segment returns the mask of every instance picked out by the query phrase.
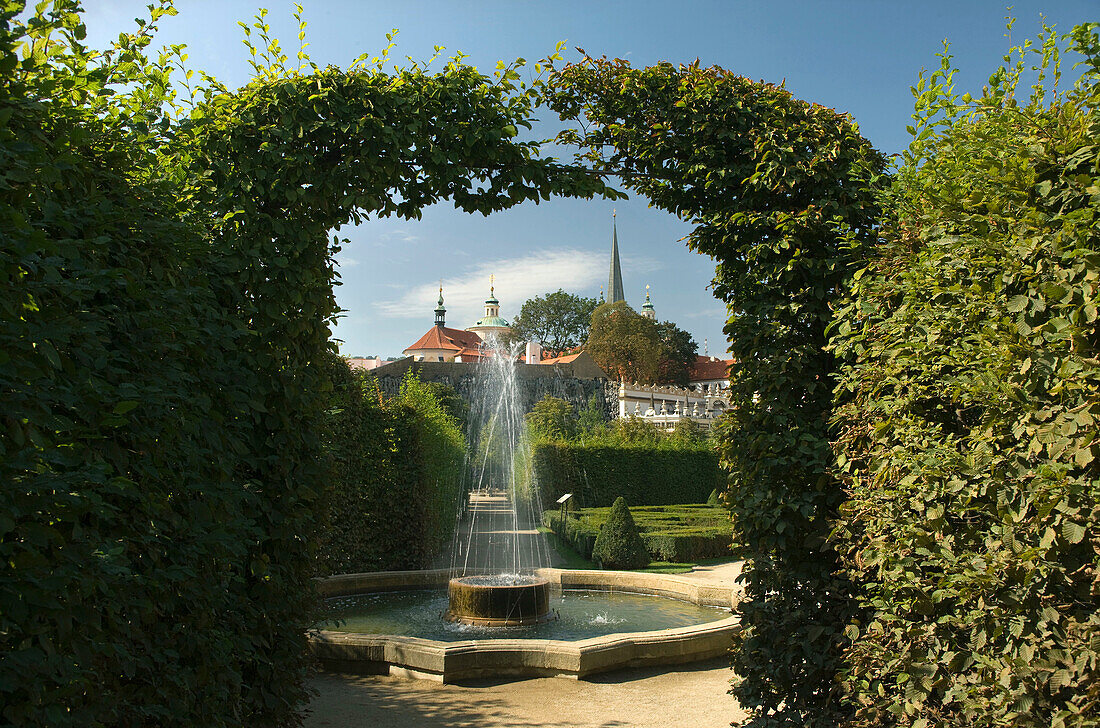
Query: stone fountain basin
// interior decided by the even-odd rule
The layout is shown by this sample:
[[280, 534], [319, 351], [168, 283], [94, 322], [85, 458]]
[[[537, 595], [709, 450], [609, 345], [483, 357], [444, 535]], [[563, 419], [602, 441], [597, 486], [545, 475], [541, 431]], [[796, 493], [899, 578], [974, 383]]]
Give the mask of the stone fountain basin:
[[[625, 632], [575, 641], [539, 639], [490, 639], [447, 642], [404, 636], [347, 633], [323, 630], [310, 633], [310, 651], [326, 670], [364, 674], [385, 674], [447, 682], [486, 677], [533, 677], [556, 676], [576, 679], [606, 671], [629, 667], [681, 664], [726, 655], [733, 636], [740, 628], [737, 616], [692, 626], [641, 632]], [[554, 588], [626, 591], [675, 598], [706, 606], [734, 607], [740, 599], [741, 589], [734, 585], [711, 584], [676, 576], [633, 572], [539, 569], [538, 574]], [[438, 570], [369, 573], [341, 575], [319, 580], [319, 592], [324, 598], [384, 591], [437, 588], [448, 584], [452, 575], [448, 569]]]

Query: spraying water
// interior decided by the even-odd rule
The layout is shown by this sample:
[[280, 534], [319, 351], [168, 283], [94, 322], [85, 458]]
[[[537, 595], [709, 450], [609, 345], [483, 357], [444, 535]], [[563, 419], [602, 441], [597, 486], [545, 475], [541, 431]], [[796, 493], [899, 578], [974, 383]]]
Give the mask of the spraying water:
[[531, 483], [531, 468], [522, 398], [517, 383], [518, 349], [509, 350], [497, 339], [490, 337], [482, 347], [486, 355], [478, 366], [478, 382], [470, 406], [467, 460], [468, 487], [461, 506], [461, 516], [451, 551], [450, 568], [454, 576], [487, 575], [502, 585], [519, 581], [550, 562], [548, 544], [537, 530], [541, 513], [539, 498]]

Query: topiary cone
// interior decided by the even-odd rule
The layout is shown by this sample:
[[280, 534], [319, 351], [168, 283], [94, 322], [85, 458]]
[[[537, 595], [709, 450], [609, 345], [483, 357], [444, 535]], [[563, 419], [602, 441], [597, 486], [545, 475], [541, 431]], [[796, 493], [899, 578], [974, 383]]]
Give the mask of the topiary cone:
[[645, 567], [650, 561], [649, 554], [623, 497], [619, 496], [613, 504], [606, 522], [602, 525], [594, 545], [592, 557], [602, 568], [619, 569], [636, 569]]

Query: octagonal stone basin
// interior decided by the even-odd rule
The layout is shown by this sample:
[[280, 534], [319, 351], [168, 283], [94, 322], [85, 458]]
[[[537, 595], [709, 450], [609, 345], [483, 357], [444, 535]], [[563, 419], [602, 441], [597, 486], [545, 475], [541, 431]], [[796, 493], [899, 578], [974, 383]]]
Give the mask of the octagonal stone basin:
[[[734, 615], [701, 624], [642, 632], [624, 632], [578, 640], [493, 638], [446, 642], [407, 636], [364, 634], [320, 630], [310, 633], [310, 649], [323, 667], [337, 671], [367, 674], [385, 674], [450, 682], [471, 678], [553, 676], [576, 678], [625, 667], [680, 664], [725, 655], [740, 624]], [[732, 608], [740, 599], [741, 589], [735, 585], [715, 584], [674, 576], [632, 572], [590, 571], [539, 569], [538, 574], [553, 589], [579, 589], [628, 592], [674, 598], [700, 605]], [[345, 574], [320, 580], [319, 591], [325, 597], [417, 589], [437, 589], [450, 583], [451, 573], [445, 570]]]

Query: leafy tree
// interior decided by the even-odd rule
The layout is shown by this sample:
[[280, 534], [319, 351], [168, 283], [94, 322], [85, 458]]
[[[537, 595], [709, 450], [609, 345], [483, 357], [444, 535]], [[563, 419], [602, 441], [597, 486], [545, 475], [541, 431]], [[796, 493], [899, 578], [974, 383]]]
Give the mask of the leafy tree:
[[[838, 461], [851, 497], [836, 535], [845, 570], [870, 577], [858, 595], [867, 617], [851, 625], [844, 683], [858, 708], [857, 726], [1100, 726], [1100, 600], [1100, 447], [1096, 436], [1100, 419], [1100, 316], [1097, 312], [1100, 274], [1100, 41], [1094, 25], [1075, 28], [1071, 39], [1086, 69], [1075, 89], [1058, 93], [1059, 61], [1065, 49], [1048, 27], [1035, 46], [1013, 49], [980, 97], [955, 96], [950, 56], [944, 54], [941, 69], [919, 79], [913, 141], [886, 199], [890, 214], [870, 264], [860, 272], [834, 326], [834, 347], [844, 360], [836, 418]], [[1030, 98], [1020, 98], [1019, 80], [1031, 57], [1041, 61]]]
[[686, 386], [690, 379], [690, 370], [697, 356], [698, 348], [690, 333], [679, 328], [669, 320], [656, 324], [660, 350], [658, 365], [657, 383]]
[[660, 447], [666, 439], [661, 431], [652, 423], [643, 418], [636, 415], [632, 415], [625, 418], [619, 418], [615, 421], [612, 433], [615, 441], [620, 444], [634, 446]]
[[[797, 100], [781, 87], [740, 77], [723, 69], [665, 64], [634, 70], [626, 61], [587, 58], [555, 71], [545, 95], [551, 108], [579, 124], [559, 137], [582, 148], [579, 158], [621, 178], [655, 205], [695, 224], [688, 246], [717, 260], [714, 291], [727, 305], [726, 334], [739, 365], [730, 378], [734, 407], [721, 432], [724, 461], [729, 470], [736, 542], [747, 559], [747, 599], [738, 606], [743, 629], [733, 649], [734, 693], [755, 726], [838, 726], [852, 711], [837, 692], [844, 627], [851, 617], [853, 586], [838, 571], [837, 555], [825, 545], [845, 493], [830, 472], [833, 462], [828, 428], [835, 363], [826, 345], [833, 304], [846, 279], [861, 265], [864, 247], [873, 239], [878, 210], [873, 188], [885, 161], [859, 133], [851, 118], [819, 105]], [[647, 359], [627, 349], [623, 356], [599, 339], [604, 360], [620, 364], [615, 376], [647, 375], [637, 363]], [[596, 338], [601, 310], [597, 309], [590, 338]]]
[[577, 418], [573, 406], [565, 400], [548, 395], [535, 404], [531, 412], [527, 413], [526, 420], [529, 428], [534, 436], [552, 440], [568, 440], [573, 438], [576, 432]]
[[627, 381], [651, 383], [657, 379], [661, 350], [650, 321], [634, 312], [623, 300], [618, 302], [601, 304], [594, 310], [585, 351], [614, 379], [623, 379]]
[[560, 290], [527, 300], [512, 323], [512, 336], [521, 341], [538, 341], [544, 348], [558, 352], [565, 351], [579, 346], [587, 339], [591, 316], [597, 304], [596, 299], [583, 297]]
[[421, 382], [420, 385], [428, 390], [433, 398], [438, 400], [446, 412], [453, 420], [458, 428], [459, 432], [466, 432], [469, 418], [469, 404], [457, 392], [452, 386], [438, 382]]
[[690, 334], [680, 329], [670, 322], [657, 323], [636, 313], [624, 301], [603, 304], [594, 310], [585, 351], [613, 378], [648, 384], [687, 384], [690, 367], [696, 358], [697, 347]]
[[605, 431], [608, 426], [607, 413], [600, 398], [594, 394], [589, 400], [585, 409], [579, 413], [577, 425], [579, 432], [589, 437], [597, 435]]
[[637, 569], [645, 567], [650, 561], [650, 557], [636, 525], [623, 497], [619, 496], [614, 502], [609, 512], [607, 520], [602, 524], [593, 547], [592, 557], [603, 569]]

